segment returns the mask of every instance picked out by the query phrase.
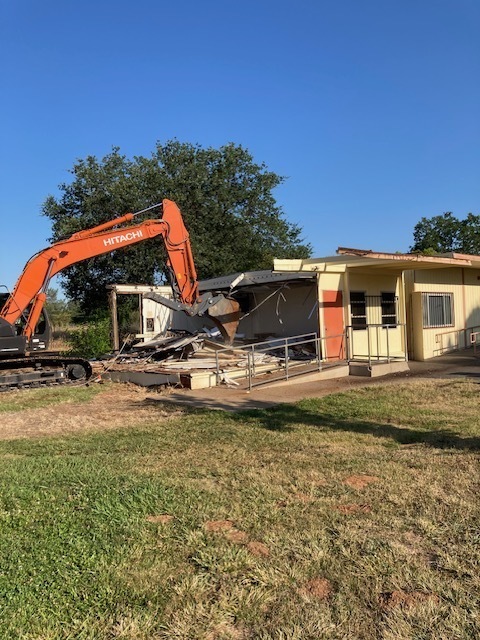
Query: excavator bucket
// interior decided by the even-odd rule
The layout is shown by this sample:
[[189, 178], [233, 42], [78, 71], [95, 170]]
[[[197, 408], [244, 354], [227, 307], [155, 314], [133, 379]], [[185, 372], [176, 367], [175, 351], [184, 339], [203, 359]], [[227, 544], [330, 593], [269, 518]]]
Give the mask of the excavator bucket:
[[226, 344], [231, 345], [233, 342], [240, 319], [240, 305], [236, 300], [222, 296], [218, 301], [208, 308], [207, 314], [215, 324], [219, 330]]
[[176, 311], [182, 311], [186, 313], [190, 316], [207, 316], [211, 318], [219, 330], [226, 344], [232, 345], [240, 319], [240, 306], [237, 301], [222, 294], [213, 294], [210, 292], [204, 293], [195, 304], [191, 305], [186, 304], [174, 299], [167, 298], [154, 292], [147, 292], [143, 296]]

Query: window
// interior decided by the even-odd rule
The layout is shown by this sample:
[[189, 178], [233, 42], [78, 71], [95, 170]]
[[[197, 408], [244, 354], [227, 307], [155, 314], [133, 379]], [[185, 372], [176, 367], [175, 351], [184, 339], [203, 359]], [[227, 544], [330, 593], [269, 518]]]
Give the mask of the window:
[[423, 311], [423, 328], [447, 327], [453, 326], [453, 293], [422, 293]]
[[366, 306], [366, 297], [364, 292], [350, 292], [350, 300], [351, 316], [352, 328], [355, 330], [365, 329], [367, 325]]
[[393, 326], [397, 326], [397, 298], [394, 292], [382, 292], [380, 301], [381, 305], [382, 325]]

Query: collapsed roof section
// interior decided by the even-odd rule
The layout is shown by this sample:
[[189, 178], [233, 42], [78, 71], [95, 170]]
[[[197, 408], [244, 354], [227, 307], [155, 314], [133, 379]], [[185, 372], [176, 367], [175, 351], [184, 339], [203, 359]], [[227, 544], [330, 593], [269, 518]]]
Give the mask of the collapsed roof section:
[[298, 283], [303, 284], [309, 280], [315, 280], [315, 273], [284, 273], [274, 272], [270, 270], [260, 270], [258, 271], [249, 271], [241, 273], [236, 273], [200, 281], [199, 286], [199, 291], [221, 291], [237, 289], [241, 289], [245, 290], [254, 288], [257, 290], [263, 286], [269, 288], [285, 283], [292, 284]]

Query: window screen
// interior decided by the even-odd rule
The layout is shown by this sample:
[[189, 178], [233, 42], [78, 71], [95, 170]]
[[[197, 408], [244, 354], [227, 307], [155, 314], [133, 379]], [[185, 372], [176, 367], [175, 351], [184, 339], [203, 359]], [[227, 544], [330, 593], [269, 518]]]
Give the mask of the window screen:
[[394, 292], [381, 292], [381, 305], [382, 321], [382, 325], [397, 326], [397, 298]]
[[422, 293], [423, 307], [423, 324], [424, 328], [435, 327], [447, 327], [453, 325], [453, 293]]
[[350, 292], [350, 298], [351, 316], [352, 328], [357, 330], [361, 329], [365, 329], [367, 324], [366, 307], [366, 297], [364, 292]]

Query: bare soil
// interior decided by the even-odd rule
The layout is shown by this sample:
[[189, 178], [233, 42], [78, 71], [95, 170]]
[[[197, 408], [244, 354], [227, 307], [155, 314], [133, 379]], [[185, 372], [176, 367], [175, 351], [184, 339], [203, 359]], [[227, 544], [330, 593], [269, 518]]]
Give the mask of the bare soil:
[[329, 580], [322, 578], [315, 578], [308, 581], [300, 590], [301, 594], [307, 596], [312, 596], [316, 599], [321, 600], [327, 599], [332, 593], [332, 586]]
[[217, 521], [207, 521], [205, 524], [205, 529], [210, 532], [223, 532], [232, 530], [235, 526], [231, 520], [219, 520]]
[[267, 557], [270, 555], [270, 551], [267, 545], [259, 541], [250, 541], [247, 545], [247, 549], [254, 555], [258, 557]]
[[[137, 424], [148, 418], [163, 419], [167, 420], [182, 414], [182, 407], [169, 404], [162, 406], [150, 403], [148, 399], [153, 393], [145, 388], [124, 384], [108, 384], [104, 390], [87, 402], [68, 402], [19, 411], [3, 412], [0, 427], [0, 439], [10, 439], [65, 435], [84, 432], [115, 429]], [[6, 392], [13, 394], [17, 393], [28, 394], [29, 390]]]

